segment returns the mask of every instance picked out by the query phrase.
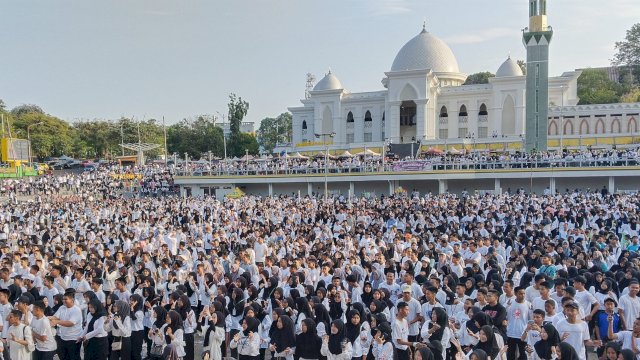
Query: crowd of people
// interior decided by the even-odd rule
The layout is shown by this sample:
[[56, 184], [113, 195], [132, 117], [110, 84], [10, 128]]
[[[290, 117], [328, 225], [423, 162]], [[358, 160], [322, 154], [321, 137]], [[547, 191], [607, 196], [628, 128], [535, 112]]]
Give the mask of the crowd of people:
[[[12, 188], [34, 194], [29, 200], [16, 199], [0, 204], [0, 347], [5, 360], [66, 360], [219, 359], [262, 360], [267, 358], [348, 360], [515, 359], [640, 359], [640, 241], [640, 195], [577, 191], [564, 194], [442, 195], [402, 195], [376, 198], [324, 199], [305, 197], [184, 198], [157, 194], [132, 200], [117, 191], [119, 178], [106, 169], [88, 174], [53, 176], [17, 181]], [[170, 181], [170, 172], [158, 169], [141, 172], [138, 181], [148, 184]], [[47, 189], [65, 188], [66, 193], [47, 193]]]
[[387, 153], [383, 162], [380, 154], [358, 155], [331, 155], [327, 157], [323, 152], [309, 157], [297, 154], [292, 157], [277, 157], [273, 158], [261, 157], [209, 161], [205, 160], [177, 164], [179, 174], [193, 175], [255, 175], [321, 173], [326, 171], [333, 173], [397, 171], [397, 166], [408, 161], [420, 161], [437, 170], [450, 170], [474, 168], [483, 169], [550, 167], [636, 166], [640, 160], [637, 148], [628, 148], [624, 149], [586, 149], [581, 151], [516, 153], [508, 152], [460, 151], [445, 153], [438, 151], [427, 151], [420, 153], [414, 158], [410, 157], [402, 158]]

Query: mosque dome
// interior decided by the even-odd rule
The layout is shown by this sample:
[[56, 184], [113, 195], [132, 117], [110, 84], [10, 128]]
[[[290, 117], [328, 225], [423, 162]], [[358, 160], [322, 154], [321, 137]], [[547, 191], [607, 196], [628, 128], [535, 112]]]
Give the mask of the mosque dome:
[[430, 69], [435, 73], [442, 72], [459, 73], [458, 63], [453, 53], [447, 44], [437, 37], [431, 34], [424, 28], [420, 33], [405, 44], [396, 55], [390, 71], [424, 70]]
[[518, 64], [509, 56], [508, 59], [502, 63], [502, 64], [499, 68], [496, 73], [496, 77], [506, 77], [523, 76], [522, 70]]
[[319, 91], [336, 90], [343, 89], [342, 85], [338, 78], [329, 70], [329, 71], [315, 86], [313, 90], [315, 91]]

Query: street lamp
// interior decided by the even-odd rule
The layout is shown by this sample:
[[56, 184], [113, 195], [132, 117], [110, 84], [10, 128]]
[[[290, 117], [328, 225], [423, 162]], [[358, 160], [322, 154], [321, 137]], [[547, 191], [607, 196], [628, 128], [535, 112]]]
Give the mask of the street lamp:
[[40, 122], [32, 124], [31, 124], [27, 126], [27, 136], [29, 145], [28, 150], [28, 154], [29, 166], [32, 166], [32, 152], [30, 134], [30, 128], [34, 126], [42, 125], [43, 123], [44, 122]]
[[329, 200], [328, 199], [328, 183], [327, 185], [328, 179], [327, 180], [328, 172], [328, 145], [326, 141], [326, 136], [330, 136], [332, 138], [336, 135], [335, 131], [330, 133], [316, 133], [314, 134], [316, 138], [318, 138], [322, 137], [323, 139], [323, 144], [325, 148], [325, 167], [324, 188], [324, 193], [325, 201]]

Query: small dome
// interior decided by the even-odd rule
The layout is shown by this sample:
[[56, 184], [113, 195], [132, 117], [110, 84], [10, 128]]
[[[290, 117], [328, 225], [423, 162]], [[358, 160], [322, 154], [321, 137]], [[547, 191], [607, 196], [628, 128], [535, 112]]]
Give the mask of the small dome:
[[522, 70], [516, 61], [515, 62], [510, 56], [499, 68], [496, 73], [496, 77], [506, 77], [523, 76]]
[[457, 60], [449, 47], [445, 42], [428, 32], [424, 29], [402, 47], [395, 58], [390, 71], [423, 70], [430, 69], [434, 72], [449, 72], [458, 73], [459, 71]]
[[341, 83], [337, 77], [329, 71], [315, 86], [313, 90], [315, 91], [338, 90], [343, 88]]

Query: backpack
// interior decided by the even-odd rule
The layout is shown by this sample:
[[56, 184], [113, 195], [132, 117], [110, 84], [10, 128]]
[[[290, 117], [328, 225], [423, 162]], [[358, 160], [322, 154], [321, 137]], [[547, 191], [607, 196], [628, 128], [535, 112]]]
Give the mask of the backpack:
[[[26, 347], [25, 345], [25, 348], [29, 354], [35, 350], [35, 344], [33, 340], [33, 336], [32, 335], [32, 340], [30, 343], [29, 341]], [[27, 325], [24, 325], [23, 330], [23, 340], [26, 340], [26, 328], [30, 326]]]

